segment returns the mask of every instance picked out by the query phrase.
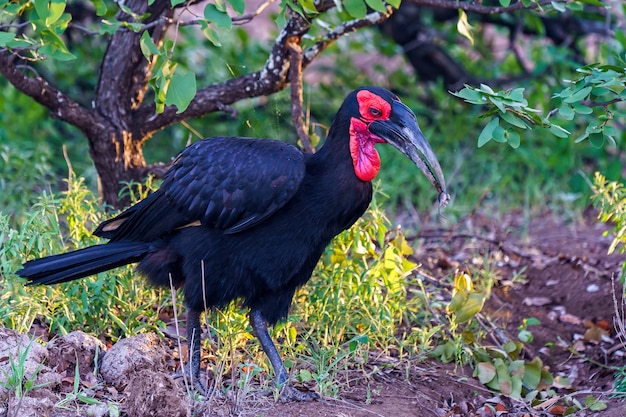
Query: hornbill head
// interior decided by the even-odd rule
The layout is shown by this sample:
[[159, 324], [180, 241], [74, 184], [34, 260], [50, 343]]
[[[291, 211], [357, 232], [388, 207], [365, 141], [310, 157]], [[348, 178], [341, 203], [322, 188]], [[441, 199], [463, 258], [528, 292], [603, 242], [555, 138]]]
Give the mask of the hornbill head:
[[354, 91], [345, 102], [353, 104], [356, 99], [358, 116], [352, 116], [350, 122], [350, 150], [356, 176], [364, 181], [371, 181], [377, 174], [380, 168], [380, 158], [374, 146], [378, 143], [388, 143], [397, 149], [410, 159], [430, 181], [439, 193], [439, 206], [445, 206], [450, 198], [447, 192], [444, 178], [440, 165], [429, 144], [419, 128], [415, 114], [392, 93], [381, 87], [363, 87]]

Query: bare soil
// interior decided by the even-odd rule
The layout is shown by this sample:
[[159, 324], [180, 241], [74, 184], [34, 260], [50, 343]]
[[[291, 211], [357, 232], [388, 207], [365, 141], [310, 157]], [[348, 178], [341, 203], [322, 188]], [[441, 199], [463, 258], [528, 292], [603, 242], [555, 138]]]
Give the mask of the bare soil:
[[[550, 406], [533, 407], [492, 392], [474, 378], [471, 369], [432, 360], [414, 362], [372, 354], [368, 366], [385, 370], [343, 385], [337, 398], [327, 398], [305, 403], [276, 403], [271, 396], [219, 397], [191, 404], [182, 384], [169, 376], [168, 361], [161, 358], [174, 356], [175, 344], [152, 337], [143, 337], [139, 346], [126, 345], [109, 347], [110, 370], [105, 362], [100, 376], [95, 377], [89, 368], [98, 341], [75, 333], [69, 341], [57, 342], [48, 349], [45, 374], [50, 388], [35, 389], [23, 400], [14, 398], [10, 392], [0, 390], [0, 417], [39, 415], [62, 416], [90, 415], [97, 416], [115, 415], [104, 406], [88, 405], [76, 400], [64, 408], [52, 406], [73, 391], [76, 360], [81, 371], [81, 388], [98, 400], [117, 402], [122, 416], [191, 416], [359, 417], [372, 416], [396, 417], [415, 416], [561, 416], [573, 398], [583, 404], [587, 394], [606, 402], [608, 407], [600, 413], [581, 409], [576, 416], [600, 415], [609, 417], [626, 415], [626, 404], [611, 396], [615, 377], [614, 367], [624, 367], [626, 350], [616, 330], [613, 286], [621, 294], [617, 279], [624, 256], [606, 254], [611, 238], [603, 235], [608, 227], [597, 222], [593, 214], [587, 213], [583, 219], [566, 224], [552, 215], [545, 215], [526, 222], [523, 214], [511, 213], [504, 218], [476, 215], [464, 219], [451, 229], [427, 229], [415, 237], [419, 249], [415, 256], [422, 264], [422, 272], [431, 285], [449, 285], [442, 281], [456, 270], [463, 270], [487, 260], [499, 278], [483, 314], [511, 335], [516, 335], [524, 319], [534, 316], [541, 324], [530, 327], [535, 339], [525, 346], [523, 354], [528, 358], [539, 356], [554, 376], [568, 377], [571, 386], [557, 389]], [[0, 341], [0, 367], [7, 364], [12, 344], [19, 344], [20, 336], [5, 330]], [[135, 352], [157, 351], [161, 359], [140, 361], [127, 364], [113, 355], [112, 351], [138, 356]], [[46, 353], [36, 349], [39, 361]], [[120, 367], [125, 375], [114, 374]]]

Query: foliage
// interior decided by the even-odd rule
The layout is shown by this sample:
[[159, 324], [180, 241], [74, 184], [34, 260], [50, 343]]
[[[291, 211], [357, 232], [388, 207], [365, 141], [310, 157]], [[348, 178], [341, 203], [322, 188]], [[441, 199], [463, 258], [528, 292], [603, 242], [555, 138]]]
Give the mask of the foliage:
[[30, 391], [51, 384], [47, 383], [36, 384], [36, 380], [43, 364], [39, 364], [27, 377], [28, 371], [26, 368], [26, 363], [32, 343], [37, 343], [31, 340], [27, 346], [22, 350], [21, 346], [18, 346], [17, 357], [8, 356], [9, 365], [8, 370], [3, 372], [3, 378], [0, 382], [0, 386], [11, 391], [17, 398], [21, 398], [27, 395]]
[[68, 189], [60, 199], [44, 193], [33, 207], [25, 221], [17, 229], [10, 227], [7, 215], [0, 215], [0, 241], [4, 242], [0, 250], [0, 268], [5, 278], [0, 284], [0, 325], [26, 332], [37, 317], [45, 317], [49, 320], [50, 330], [55, 333], [66, 334], [80, 322], [84, 330], [97, 334], [106, 334], [114, 339], [135, 334], [145, 329], [157, 329], [160, 324], [146, 321], [144, 315], [147, 309], [152, 309], [167, 301], [167, 291], [163, 294], [157, 290], [145, 288], [141, 282], [133, 278], [131, 267], [120, 268], [112, 272], [69, 284], [25, 288], [22, 281], [15, 278], [14, 271], [18, 270], [23, 260], [57, 253], [91, 244], [97, 243], [97, 239], [90, 235], [89, 230], [104, 217], [104, 211], [97, 203], [95, 196], [87, 190], [81, 180], [69, 178]]
[[[613, 253], [616, 249], [621, 253], [626, 253], [626, 188], [622, 183], [615, 181], [610, 181], [602, 174], [596, 172], [594, 180], [594, 191], [593, 200], [595, 205], [600, 208], [599, 219], [604, 222], [612, 224], [614, 237], [610, 246], [608, 252]], [[622, 268], [622, 284], [626, 277], [626, 262]]]
[[626, 118], [626, 79], [626, 60], [618, 58], [617, 65], [608, 65], [594, 64], [585, 66], [576, 70], [584, 76], [574, 80], [568, 81], [569, 86], [553, 96], [560, 100], [561, 104], [558, 110], [560, 116], [567, 120], [573, 120], [575, 116], [588, 115], [591, 120], [585, 128], [585, 132], [575, 139], [576, 143], [588, 139], [598, 144], [609, 142], [614, 144], [620, 127], [616, 125], [616, 121]]
[[539, 110], [528, 107], [528, 102], [524, 97], [524, 88], [516, 88], [511, 90], [496, 92], [487, 85], [483, 84], [478, 88], [468, 86], [453, 94], [471, 104], [480, 105], [486, 105], [491, 108], [480, 117], [487, 118], [495, 115], [483, 129], [478, 138], [477, 146], [481, 147], [491, 140], [508, 144], [515, 149], [520, 146], [521, 138], [519, 131], [528, 129], [534, 126], [546, 128], [555, 135], [562, 138], [566, 138], [570, 132], [552, 123], [546, 118], [538, 115]]

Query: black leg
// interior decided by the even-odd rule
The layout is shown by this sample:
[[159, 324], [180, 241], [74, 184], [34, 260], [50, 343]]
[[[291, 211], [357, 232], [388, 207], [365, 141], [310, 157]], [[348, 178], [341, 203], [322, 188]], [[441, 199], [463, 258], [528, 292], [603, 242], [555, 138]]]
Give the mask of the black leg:
[[288, 382], [289, 376], [278, 351], [269, 334], [268, 330], [267, 323], [260, 311], [256, 310], [251, 310], [249, 317], [250, 323], [254, 332], [260, 343], [262, 348], [268, 357], [273, 368], [276, 374], [275, 384], [280, 387], [282, 386], [281, 395], [281, 401], [306, 401], [319, 398], [319, 394], [312, 392], [302, 392], [291, 386]]
[[201, 312], [188, 309], [187, 314], [187, 332], [189, 357], [188, 370], [188, 374], [191, 378], [191, 382], [201, 393], [206, 395], [208, 392], [200, 380], [201, 336], [201, 331], [200, 320]]

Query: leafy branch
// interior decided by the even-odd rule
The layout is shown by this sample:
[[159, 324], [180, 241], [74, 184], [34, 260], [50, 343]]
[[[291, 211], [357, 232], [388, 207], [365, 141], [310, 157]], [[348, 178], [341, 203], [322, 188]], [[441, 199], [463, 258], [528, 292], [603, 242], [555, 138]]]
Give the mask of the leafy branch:
[[529, 107], [528, 102], [524, 97], [524, 88], [519, 88], [497, 92], [487, 85], [481, 84], [479, 88], [466, 85], [461, 91], [451, 93], [469, 103], [487, 107], [487, 111], [479, 117], [483, 119], [491, 118], [478, 137], [478, 148], [492, 140], [503, 143], [507, 143], [513, 148], [519, 148], [521, 141], [520, 131], [529, 130], [536, 126], [546, 128], [556, 136], [563, 138], [568, 137], [570, 133], [560, 126], [553, 123], [546, 117], [541, 116], [539, 110]]

